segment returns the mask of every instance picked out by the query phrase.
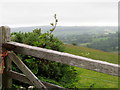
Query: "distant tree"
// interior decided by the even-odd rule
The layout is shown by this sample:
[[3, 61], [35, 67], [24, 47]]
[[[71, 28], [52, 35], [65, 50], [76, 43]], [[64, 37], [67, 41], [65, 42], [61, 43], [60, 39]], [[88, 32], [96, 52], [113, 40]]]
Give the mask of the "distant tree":
[[[116, 32], [115, 34], [111, 34], [107, 35], [107, 38], [105, 35], [105, 39], [101, 39], [93, 42], [88, 45], [87, 46], [87, 47], [92, 48], [98, 49], [101, 50], [110, 52], [113, 51], [118, 51], [118, 38], [117, 34], [119, 33]], [[103, 35], [102, 38], [104, 38]], [[101, 38], [101, 37], [100, 36], [100, 38]]]
[[76, 43], [72, 43], [72, 45], [77, 46], [77, 44]]

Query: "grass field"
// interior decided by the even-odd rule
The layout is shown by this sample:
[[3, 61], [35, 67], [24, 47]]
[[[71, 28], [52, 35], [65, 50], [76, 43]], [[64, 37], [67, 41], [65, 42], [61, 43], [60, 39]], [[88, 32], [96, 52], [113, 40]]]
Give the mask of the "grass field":
[[[78, 74], [78, 79], [79, 81], [75, 83], [77, 88], [91, 88], [89, 87], [93, 88], [91, 87], [96, 88], [118, 88], [118, 77], [116, 76], [109, 75], [93, 71], [89, 70], [76, 67], [74, 68], [78, 71], [76, 71]], [[98, 60], [106, 61], [108, 62], [117, 64], [118, 62], [118, 55], [110, 53], [105, 52], [98, 50], [96, 50], [88, 48], [76, 46], [66, 44], [65, 46], [64, 44], [65, 48], [65, 52], [73, 54], [82, 56]]]
[[97, 60], [106, 61], [112, 63], [118, 64], [118, 55], [116, 54], [114, 54], [106, 52], [100, 50], [92, 49], [84, 47], [70, 45], [68, 44], [63, 45], [65, 46], [65, 52], [72, 54], [86, 57], [91, 58]]

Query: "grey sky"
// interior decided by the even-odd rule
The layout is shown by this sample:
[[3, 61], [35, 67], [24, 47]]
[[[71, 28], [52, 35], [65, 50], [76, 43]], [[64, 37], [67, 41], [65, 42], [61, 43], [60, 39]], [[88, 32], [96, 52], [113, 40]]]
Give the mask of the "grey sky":
[[41, 1], [36, 0], [32, 0], [28, 2], [27, 0], [25, 1], [20, 1], [16, 2], [15, 0], [11, 0], [11, 2], [8, 2], [8, 0], [4, 0], [0, 2], [0, 13], [1, 11], [0, 18], [0, 25], [20, 26], [31, 25], [49, 25], [50, 22], [53, 22], [53, 16], [56, 12], [59, 21], [58, 25], [64, 25], [62, 26], [69, 25], [75, 26], [88, 25], [94, 25], [99, 26], [104, 25], [117, 25], [118, 23], [118, 1], [116, 0], [68, 0], [45, 0]]

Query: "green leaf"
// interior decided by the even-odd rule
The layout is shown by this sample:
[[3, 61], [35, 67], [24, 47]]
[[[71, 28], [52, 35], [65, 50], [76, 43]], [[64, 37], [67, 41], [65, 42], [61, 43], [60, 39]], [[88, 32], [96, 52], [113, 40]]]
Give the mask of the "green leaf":
[[50, 25], [54, 26], [53, 22], [52, 24], [51, 22]]
[[26, 59], [24, 60], [28, 63], [32, 63], [34, 61], [31, 59]]
[[56, 22], [58, 22], [58, 19], [56, 19]]
[[54, 28], [50, 29], [51, 32], [55, 31], [54, 30]]

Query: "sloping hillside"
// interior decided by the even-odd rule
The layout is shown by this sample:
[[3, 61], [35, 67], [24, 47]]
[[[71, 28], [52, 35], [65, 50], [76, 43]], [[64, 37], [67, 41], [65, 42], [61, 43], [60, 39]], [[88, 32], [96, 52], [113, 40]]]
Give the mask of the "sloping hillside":
[[[93, 71], [77, 67], [75, 67], [77, 74], [78, 72], [78, 76], [77, 78], [78, 82], [75, 83], [76, 87], [79, 88], [118, 88], [118, 82], [119, 84], [118, 77], [116, 76], [114, 76], [106, 74]], [[78, 46], [75, 46], [66, 44], [64, 45], [65, 47], [65, 52], [73, 54], [82, 56], [92, 58], [98, 60], [106, 61], [112, 63], [116, 63], [117, 65], [118, 61], [118, 55], [109, 53], [103, 51], [97, 50], [92, 49]]]
[[118, 64], [118, 55], [106, 52], [99, 50], [97, 50], [89, 48], [77, 46], [70, 45], [68, 44], [63, 45], [65, 46], [65, 52], [72, 54], [86, 57], [91, 58], [97, 60], [107, 61], [108, 62]]

